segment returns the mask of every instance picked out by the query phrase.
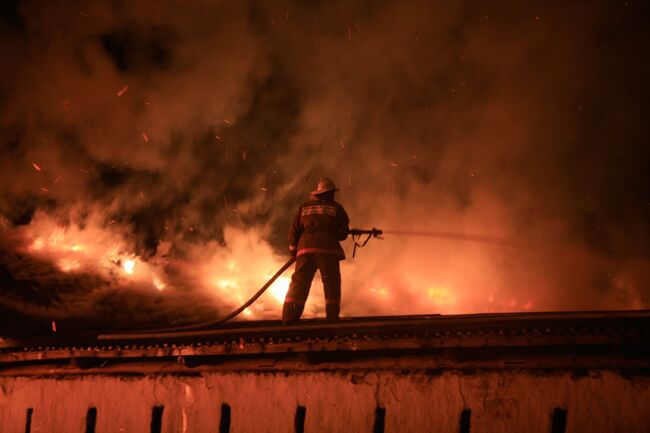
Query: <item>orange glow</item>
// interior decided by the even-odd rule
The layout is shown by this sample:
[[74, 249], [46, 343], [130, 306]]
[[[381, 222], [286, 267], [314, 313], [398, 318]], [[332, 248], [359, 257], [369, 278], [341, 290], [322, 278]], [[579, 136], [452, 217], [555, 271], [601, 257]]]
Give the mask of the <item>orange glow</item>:
[[132, 275], [134, 271], [136, 263], [135, 260], [128, 259], [123, 262], [122, 265], [123, 268], [126, 273]]
[[389, 292], [387, 288], [381, 287], [383, 288], [371, 288], [370, 291], [382, 297], [384, 297], [388, 296]]
[[[227, 227], [224, 233], [226, 247], [216, 242], [211, 242], [198, 248], [187, 261], [198, 264], [195, 270], [201, 281], [214, 295], [216, 299], [233, 309], [244, 303], [262, 287], [282, 265], [286, 258], [277, 256], [269, 244], [264, 241], [256, 230], [243, 230]], [[274, 282], [260, 299], [243, 312], [242, 316], [256, 319], [277, 317], [290, 283], [290, 270]], [[315, 315], [318, 307], [306, 307], [306, 318]], [[319, 296], [310, 296], [317, 304], [324, 304], [321, 292]]]
[[[237, 308], [259, 290], [285, 261], [263, 238], [260, 231], [225, 227], [224, 242], [211, 241], [190, 246], [183, 257], [174, 259], [174, 276], [172, 280], [166, 272], [168, 260], [165, 254], [171, 247], [172, 243], [160, 249], [159, 254], [146, 260], [136, 254], [134, 247], [123, 235], [131, 229], [112, 219], [106, 223], [98, 211], [81, 225], [73, 223], [63, 226], [47, 215], [37, 214], [30, 225], [23, 227], [26, 253], [49, 261], [63, 273], [96, 274], [125, 288], [173, 294], [178, 286], [174, 281], [191, 281], [193, 289], [214, 299], [214, 307], [226, 310]], [[453, 272], [449, 270], [455, 264], [433, 265], [427, 261], [421, 263], [414, 259], [396, 263], [391, 257], [381, 260], [371, 255], [384, 252], [378, 245], [376, 250], [369, 250], [359, 257], [342, 262], [342, 316], [358, 316], [372, 314], [414, 314], [437, 313], [449, 314], [469, 312], [531, 310], [537, 307], [534, 299], [516, 297], [485, 279], [483, 273]], [[242, 318], [258, 319], [279, 317], [282, 305], [290, 284], [292, 268], [280, 276], [257, 301], [242, 313]], [[319, 272], [313, 282], [303, 317], [321, 317], [324, 312], [325, 303]], [[479, 261], [471, 256], [458, 262], [458, 269], [466, 269], [465, 263], [470, 259], [475, 265]], [[372, 260], [382, 265], [371, 273], [364, 272]]]
[[446, 287], [440, 286], [429, 288], [427, 292], [428, 296], [433, 302], [437, 306], [451, 306], [456, 304], [456, 296]]
[[35, 250], [37, 251], [42, 249], [43, 248], [45, 244], [43, 239], [41, 238], [36, 238], [32, 243], [30, 247], [30, 249]]
[[154, 277], [153, 280], [153, 285], [160, 291], [164, 290], [166, 286], [166, 284], [161, 280], [157, 277]]
[[60, 260], [59, 259], [58, 265], [61, 270], [65, 272], [69, 272], [77, 270], [81, 267], [79, 260], [65, 258]]
[[[163, 273], [155, 269], [153, 265], [142, 260], [130, 251], [131, 249], [120, 236], [102, 227], [93, 219], [81, 228], [77, 225], [61, 226], [45, 215], [38, 214], [30, 225], [24, 228], [26, 237], [31, 240], [26, 244], [26, 252], [45, 259], [50, 259], [60, 271], [67, 273], [98, 273], [103, 275], [107, 278], [115, 278], [114, 270], [116, 265], [123, 271], [122, 275], [136, 282], [148, 283], [160, 292], [168, 285], [158, 276]], [[113, 226], [113, 231], [121, 228]]]
[[[275, 300], [282, 304], [285, 298], [288, 291], [291, 280], [291, 278], [286, 276], [281, 276], [270, 286], [269, 290]], [[271, 278], [272, 275], [267, 275], [268, 278]]]

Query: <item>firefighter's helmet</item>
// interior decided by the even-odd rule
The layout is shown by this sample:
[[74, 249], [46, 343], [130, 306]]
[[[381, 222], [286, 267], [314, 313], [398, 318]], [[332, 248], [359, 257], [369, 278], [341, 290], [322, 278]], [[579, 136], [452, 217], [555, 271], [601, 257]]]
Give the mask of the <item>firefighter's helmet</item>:
[[331, 179], [327, 178], [323, 178], [318, 182], [316, 190], [311, 192], [312, 195], [317, 195], [325, 193], [331, 191], [338, 191], [334, 183]]

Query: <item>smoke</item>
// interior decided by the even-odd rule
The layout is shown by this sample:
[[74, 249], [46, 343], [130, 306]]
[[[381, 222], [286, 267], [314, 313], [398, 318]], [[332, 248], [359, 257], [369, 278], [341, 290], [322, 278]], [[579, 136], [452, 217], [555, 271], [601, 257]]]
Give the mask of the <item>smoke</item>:
[[[251, 294], [282, 264], [290, 218], [321, 176], [334, 178], [341, 190], [338, 198], [357, 227], [478, 234], [503, 239], [508, 246], [426, 238], [386, 236], [343, 263], [343, 312], [347, 315], [616, 308], [647, 308], [650, 301], [650, 193], [647, 142], [648, 60], [643, 56], [648, 6], [634, 2], [547, 4], [392, 2], [151, 2], [137, 1], [4, 2], [1, 27], [0, 99], [0, 211], [2, 218], [1, 302], [15, 310], [41, 317], [124, 326], [198, 321], [220, 315]], [[255, 317], [277, 317], [280, 303], [270, 296], [248, 313]], [[322, 312], [320, 288], [315, 284], [307, 314]], [[135, 272], [125, 276], [124, 261], [134, 260]], [[343, 244], [351, 257], [351, 241]]]

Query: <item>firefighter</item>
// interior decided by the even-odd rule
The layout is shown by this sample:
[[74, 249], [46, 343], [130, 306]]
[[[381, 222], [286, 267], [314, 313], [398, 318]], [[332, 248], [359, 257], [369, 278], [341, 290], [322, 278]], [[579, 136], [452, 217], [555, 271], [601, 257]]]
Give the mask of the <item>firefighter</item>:
[[341, 289], [341, 282], [339, 261], [346, 258], [339, 242], [346, 239], [349, 229], [349, 218], [342, 205], [334, 200], [334, 195], [338, 190], [332, 180], [326, 178], [319, 181], [316, 190], [311, 193], [311, 200], [301, 205], [292, 223], [289, 236], [289, 251], [296, 259], [296, 267], [284, 302], [282, 318], [284, 324], [291, 324], [298, 321], [303, 311], [313, 278], [318, 268], [323, 283], [326, 305], [326, 316], [329, 321], [339, 320]]

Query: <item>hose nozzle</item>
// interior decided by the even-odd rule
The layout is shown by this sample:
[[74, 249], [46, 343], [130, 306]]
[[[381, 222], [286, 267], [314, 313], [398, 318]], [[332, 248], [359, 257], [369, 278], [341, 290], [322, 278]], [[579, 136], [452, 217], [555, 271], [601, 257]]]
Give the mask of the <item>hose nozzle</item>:
[[348, 233], [353, 236], [369, 235], [370, 236], [378, 238], [383, 234], [383, 230], [373, 228], [371, 229], [350, 229]]
[[[383, 233], [383, 231], [379, 229], [373, 228], [369, 230], [367, 229], [350, 229], [348, 233], [351, 235], [354, 242], [353, 257], [354, 258], [356, 254], [357, 247], [362, 248], [367, 244], [371, 237], [382, 239], [381, 236]], [[365, 235], [368, 236], [362, 242], [360, 238]]]

